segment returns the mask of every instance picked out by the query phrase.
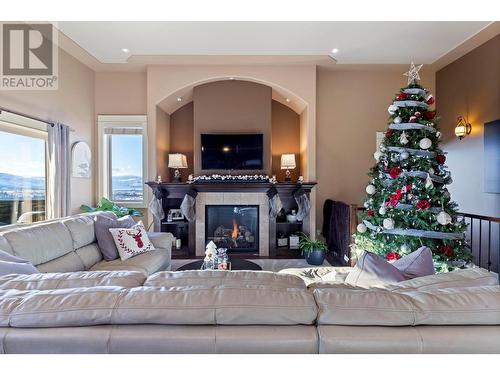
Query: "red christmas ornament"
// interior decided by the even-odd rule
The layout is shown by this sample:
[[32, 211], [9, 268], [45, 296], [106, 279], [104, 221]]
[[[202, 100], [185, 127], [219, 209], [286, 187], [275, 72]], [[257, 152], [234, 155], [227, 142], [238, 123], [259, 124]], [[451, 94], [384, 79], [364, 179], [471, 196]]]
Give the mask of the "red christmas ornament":
[[394, 130], [392, 129], [388, 129], [385, 134], [385, 137], [389, 138], [394, 134]]
[[451, 257], [453, 256], [454, 252], [451, 246], [447, 245], [442, 245], [439, 247], [439, 251], [445, 254], [446, 256]]
[[437, 160], [438, 164], [442, 165], [444, 164], [446, 160], [446, 156], [441, 154], [438, 154], [436, 157], [436, 162]]
[[398, 253], [394, 252], [391, 252], [386, 255], [386, 260], [389, 262], [393, 262], [401, 258], [401, 257]]
[[396, 96], [396, 100], [401, 101], [407, 99], [408, 96], [409, 95], [403, 92], [402, 92]]
[[422, 116], [421, 112], [418, 111], [414, 113], [414, 117], [415, 115], [418, 119], [419, 118]]
[[399, 175], [401, 172], [401, 168], [397, 167], [398, 166], [393, 166], [390, 171], [389, 174], [392, 179], [396, 179]]
[[431, 206], [428, 200], [421, 200], [417, 202], [416, 207], [420, 209], [427, 209], [431, 208]]
[[397, 189], [396, 192], [391, 195], [388, 202], [386, 202], [386, 206], [389, 207], [389, 206], [396, 207], [398, 203], [401, 198], [402, 194], [402, 190], [401, 189]]
[[434, 104], [435, 100], [433, 96], [434, 95], [429, 95], [426, 100], [426, 102], [429, 106], [430, 105]]
[[409, 123], [415, 123], [417, 119], [417, 117], [415, 116], [410, 116], [409, 121]]
[[433, 120], [436, 115], [436, 111], [428, 111], [424, 113], [424, 117], [428, 120]]
[[370, 210], [367, 211], [367, 215], [369, 216], [373, 216], [374, 215], [374, 211], [370, 209]]

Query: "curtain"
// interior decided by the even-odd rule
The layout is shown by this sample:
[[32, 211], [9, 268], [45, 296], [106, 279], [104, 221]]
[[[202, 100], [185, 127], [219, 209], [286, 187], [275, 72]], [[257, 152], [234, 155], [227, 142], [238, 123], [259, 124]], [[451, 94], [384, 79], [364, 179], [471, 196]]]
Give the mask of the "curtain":
[[70, 130], [68, 126], [60, 123], [57, 123], [48, 125], [48, 157], [47, 196], [46, 203], [47, 219], [52, 219], [67, 216], [70, 214], [70, 158], [70, 143], [69, 138]]

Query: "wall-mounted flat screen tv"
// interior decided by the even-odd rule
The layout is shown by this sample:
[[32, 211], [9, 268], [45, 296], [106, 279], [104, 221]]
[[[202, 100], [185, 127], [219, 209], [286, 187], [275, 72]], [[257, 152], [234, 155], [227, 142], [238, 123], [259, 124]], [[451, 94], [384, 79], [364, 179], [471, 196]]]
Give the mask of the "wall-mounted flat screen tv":
[[201, 134], [201, 158], [203, 170], [259, 170], [263, 169], [263, 134]]

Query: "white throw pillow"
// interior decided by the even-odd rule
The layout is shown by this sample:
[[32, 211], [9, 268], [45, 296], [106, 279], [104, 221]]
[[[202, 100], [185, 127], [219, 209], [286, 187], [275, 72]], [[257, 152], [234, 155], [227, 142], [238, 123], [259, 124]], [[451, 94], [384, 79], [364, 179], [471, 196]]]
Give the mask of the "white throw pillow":
[[125, 260], [148, 251], [155, 250], [155, 249], [148, 236], [141, 220], [139, 223], [130, 228], [110, 228], [109, 230], [112, 235], [120, 256], [121, 260]]

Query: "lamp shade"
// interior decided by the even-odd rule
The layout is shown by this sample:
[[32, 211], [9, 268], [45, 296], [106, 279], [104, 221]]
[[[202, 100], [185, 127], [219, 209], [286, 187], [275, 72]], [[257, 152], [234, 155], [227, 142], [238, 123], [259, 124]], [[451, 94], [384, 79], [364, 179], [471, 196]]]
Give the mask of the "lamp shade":
[[185, 155], [177, 153], [178, 154], [169, 154], [168, 165], [169, 168], [178, 169], [183, 168], [187, 168], [187, 160]]
[[281, 157], [281, 169], [292, 169], [296, 168], [295, 154], [282, 154]]

